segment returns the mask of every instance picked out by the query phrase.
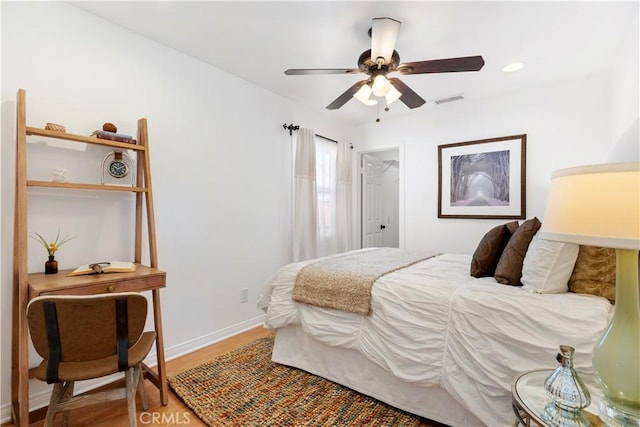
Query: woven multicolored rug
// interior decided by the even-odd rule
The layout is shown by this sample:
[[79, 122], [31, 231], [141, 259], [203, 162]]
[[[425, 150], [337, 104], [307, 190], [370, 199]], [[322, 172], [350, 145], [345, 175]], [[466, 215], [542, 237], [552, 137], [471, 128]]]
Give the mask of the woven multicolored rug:
[[415, 426], [419, 426], [421, 418], [399, 410], [325, 379], [300, 370], [270, 362], [273, 337], [262, 338], [204, 364], [181, 373], [168, 379], [171, 387], [190, 409], [209, 426], [291, 427], [296, 426]]

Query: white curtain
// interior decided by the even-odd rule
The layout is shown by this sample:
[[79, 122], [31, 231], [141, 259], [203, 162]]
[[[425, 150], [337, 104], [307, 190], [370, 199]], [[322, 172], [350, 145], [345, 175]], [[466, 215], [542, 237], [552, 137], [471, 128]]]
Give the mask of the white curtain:
[[349, 145], [341, 142], [337, 144], [317, 137], [311, 129], [300, 129], [297, 135], [295, 149], [293, 212], [294, 225], [293, 238], [293, 254], [295, 262], [346, 251], [352, 249], [352, 151]]
[[294, 224], [293, 237], [293, 257], [295, 262], [317, 257], [317, 203], [316, 180], [316, 159], [315, 134], [312, 130], [300, 128], [297, 134], [294, 173], [294, 205], [293, 220]]
[[337, 145], [336, 180], [337, 180], [336, 193], [336, 252], [343, 252], [353, 248], [352, 241], [352, 234], [353, 230], [352, 225], [352, 150], [350, 145], [340, 141]]

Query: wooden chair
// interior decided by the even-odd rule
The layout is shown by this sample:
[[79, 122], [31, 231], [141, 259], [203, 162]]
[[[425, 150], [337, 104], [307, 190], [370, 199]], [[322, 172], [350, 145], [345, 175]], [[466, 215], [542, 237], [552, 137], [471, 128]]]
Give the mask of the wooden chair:
[[[57, 412], [63, 412], [63, 425], [67, 426], [70, 409], [118, 399], [127, 399], [130, 426], [136, 426], [136, 389], [140, 390], [144, 411], [148, 408], [142, 373], [142, 361], [148, 354], [155, 340], [156, 332], [143, 332], [147, 313], [147, 299], [138, 293], [116, 293], [87, 296], [44, 296], [33, 299], [28, 305], [27, 312], [30, 335], [36, 351], [44, 360], [35, 370], [35, 377], [54, 385], [44, 425], [52, 426]], [[74, 382], [102, 377], [118, 372], [125, 372], [125, 387], [73, 396]]]

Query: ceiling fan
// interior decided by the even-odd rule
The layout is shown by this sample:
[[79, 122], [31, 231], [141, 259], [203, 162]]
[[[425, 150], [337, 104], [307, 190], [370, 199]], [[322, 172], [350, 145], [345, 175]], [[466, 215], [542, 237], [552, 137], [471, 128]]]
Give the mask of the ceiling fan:
[[327, 106], [329, 110], [339, 109], [353, 97], [368, 105], [376, 105], [378, 100], [372, 99], [371, 95], [385, 99], [387, 106], [399, 99], [411, 109], [422, 106], [426, 101], [422, 98], [398, 78], [387, 78], [388, 73], [397, 72], [403, 75], [417, 74], [478, 71], [483, 67], [484, 63], [482, 56], [474, 56], [401, 63], [399, 55], [395, 47], [401, 23], [393, 18], [373, 18], [369, 34], [371, 38], [371, 49], [364, 51], [358, 59], [358, 68], [340, 69], [289, 69], [285, 71], [285, 75], [345, 74], [354, 74], [361, 73], [369, 75], [368, 79], [357, 82]]

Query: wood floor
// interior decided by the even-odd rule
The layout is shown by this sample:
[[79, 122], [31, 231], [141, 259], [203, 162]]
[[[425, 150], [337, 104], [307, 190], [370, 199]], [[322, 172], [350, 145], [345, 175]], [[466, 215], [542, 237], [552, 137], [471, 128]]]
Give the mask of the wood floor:
[[[138, 427], [180, 426], [199, 427], [206, 425], [178, 399], [169, 387], [168, 406], [161, 406], [158, 391], [149, 381], [145, 381], [149, 405], [148, 411], [142, 411], [138, 404]], [[167, 375], [171, 376], [208, 361], [213, 358], [231, 351], [256, 339], [269, 335], [270, 331], [261, 326], [242, 333], [166, 363]], [[128, 427], [128, 415], [125, 401], [117, 401], [89, 407], [71, 410], [69, 422], [70, 427]], [[32, 422], [29, 427], [42, 427], [45, 410], [38, 410], [31, 413]], [[421, 423], [421, 427], [441, 427], [444, 425], [426, 420]], [[62, 426], [62, 415], [57, 415], [55, 426]], [[4, 423], [2, 427], [14, 426], [14, 423]]]

